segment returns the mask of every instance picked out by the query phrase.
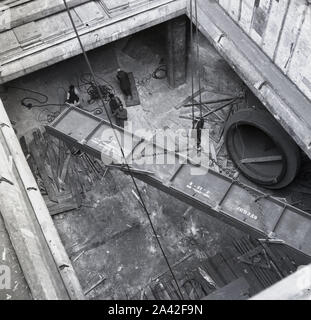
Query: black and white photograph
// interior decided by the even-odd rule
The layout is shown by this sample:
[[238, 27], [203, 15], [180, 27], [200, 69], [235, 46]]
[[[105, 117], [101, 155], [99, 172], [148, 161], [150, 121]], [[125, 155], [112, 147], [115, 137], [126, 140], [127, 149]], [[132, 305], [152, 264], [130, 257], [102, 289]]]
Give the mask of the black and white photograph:
[[[203, 319], [218, 318], [228, 301], [242, 301], [311, 300], [311, 0], [0, 0], [0, 301], [100, 301], [102, 316], [120, 319], [158, 318], [165, 316]], [[223, 303], [214, 314], [215, 301]]]

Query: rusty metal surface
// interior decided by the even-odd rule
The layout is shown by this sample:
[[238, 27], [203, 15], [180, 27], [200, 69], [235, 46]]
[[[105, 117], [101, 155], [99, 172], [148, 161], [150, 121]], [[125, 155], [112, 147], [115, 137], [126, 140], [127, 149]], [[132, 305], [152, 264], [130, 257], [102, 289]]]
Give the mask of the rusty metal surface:
[[[144, 164], [135, 163], [134, 169], [147, 170], [153, 174], [141, 173], [137, 170], [132, 174], [137, 178], [211, 215], [245, 231], [259, 238], [284, 241], [284, 244], [306, 255], [311, 257], [311, 215], [248, 186], [220, 174], [207, 167], [195, 167], [200, 171], [200, 175], [193, 175], [191, 170], [195, 168], [193, 160], [181, 157], [178, 153], [174, 153], [141, 138], [133, 135], [133, 142], [125, 144], [125, 154], [127, 159], [148, 153], [147, 149], [153, 144], [154, 150], [150, 157], [163, 153], [176, 160], [175, 164]], [[111, 163], [121, 164], [120, 151], [111, 154], [111, 150], [119, 149], [113, 134], [100, 138], [100, 132], [111, 129], [108, 122], [80, 109], [69, 108], [52, 123], [46, 129], [49, 133], [101, 159], [102, 153], [107, 158], [111, 157]], [[129, 138], [132, 134], [123, 131], [120, 127], [115, 127], [121, 139]]]

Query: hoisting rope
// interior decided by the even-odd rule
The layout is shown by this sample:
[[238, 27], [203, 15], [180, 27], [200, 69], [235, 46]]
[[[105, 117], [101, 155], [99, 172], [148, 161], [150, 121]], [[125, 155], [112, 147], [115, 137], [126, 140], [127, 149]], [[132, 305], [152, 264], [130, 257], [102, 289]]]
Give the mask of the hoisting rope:
[[190, 3], [190, 14], [191, 18], [190, 25], [190, 58], [191, 64], [190, 62], [191, 76], [191, 93], [192, 111], [192, 129], [195, 129], [195, 122], [194, 107], [195, 109], [194, 102], [195, 104], [194, 97], [194, 84], [193, 59], [193, 0], [191, 0]]
[[195, 0], [195, 10], [196, 28], [196, 37], [197, 55], [197, 70], [198, 76], [199, 90], [199, 94], [200, 112], [200, 121], [204, 121], [203, 117], [202, 102], [201, 82], [201, 72], [200, 59], [199, 36], [198, 17], [198, 11], [197, 0]]
[[158, 245], [166, 263], [174, 281], [179, 294], [181, 299], [184, 299], [182, 292], [176, 277], [165, 253], [154, 226], [144, 200], [140, 191], [137, 184], [130, 167], [128, 163], [120, 140], [117, 134], [106, 106], [105, 101], [96, 79], [95, 74], [87, 54], [85, 50], [75, 24], [66, 0], [63, 0], [65, 7], [72, 25], [83, 54], [85, 60], [89, 70], [92, 76], [94, 84], [97, 88], [99, 95], [112, 130], [114, 134], [116, 140], [119, 146], [123, 160], [124, 160], [124, 165], [127, 169], [129, 173], [137, 194], [140, 200], [142, 206], [147, 218]]

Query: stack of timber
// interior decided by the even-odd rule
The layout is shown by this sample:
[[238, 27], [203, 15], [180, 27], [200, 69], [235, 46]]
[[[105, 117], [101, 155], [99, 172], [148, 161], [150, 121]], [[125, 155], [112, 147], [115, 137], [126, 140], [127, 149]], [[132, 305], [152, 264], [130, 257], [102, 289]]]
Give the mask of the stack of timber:
[[[280, 244], [272, 244], [259, 241], [247, 236], [241, 238], [233, 241], [231, 245], [225, 248], [214, 256], [199, 259], [192, 255], [188, 257], [179, 263], [173, 266], [173, 270], [176, 277], [184, 299], [189, 300], [245, 300], [260, 292], [274, 284], [297, 270], [300, 265], [304, 265], [310, 262], [309, 258], [303, 259], [291, 252], [284, 246]], [[167, 271], [153, 279], [149, 284], [133, 297], [133, 300], [139, 299], [150, 300], [172, 300], [181, 299], [179, 291], [169, 271]]]
[[95, 183], [100, 181], [104, 175], [105, 169], [101, 163], [88, 155], [69, 147], [63, 142], [54, 138], [46, 133], [38, 129], [32, 133], [32, 140], [27, 144], [25, 137], [20, 138], [20, 143], [33, 174], [36, 179], [42, 195], [52, 216], [77, 209], [81, 206], [86, 193], [93, 189]]

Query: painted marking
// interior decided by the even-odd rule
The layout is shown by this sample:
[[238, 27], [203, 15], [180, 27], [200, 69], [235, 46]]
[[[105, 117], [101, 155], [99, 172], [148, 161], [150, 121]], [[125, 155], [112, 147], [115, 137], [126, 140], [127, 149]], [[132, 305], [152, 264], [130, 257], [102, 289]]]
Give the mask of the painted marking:
[[187, 186], [187, 188], [192, 190], [196, 192], [194, 193], [200, 194], [207, 198], [210, 198], [210, 194], [211, 192], [205, 188], [201, 186], [193, 184], [193, 182], [190, 182]]
[[239, 213], [243, 213], [242, 214], [255, 220], [258, 220], [258, 216], [241, 207], [238, 207], [237, 209]]

